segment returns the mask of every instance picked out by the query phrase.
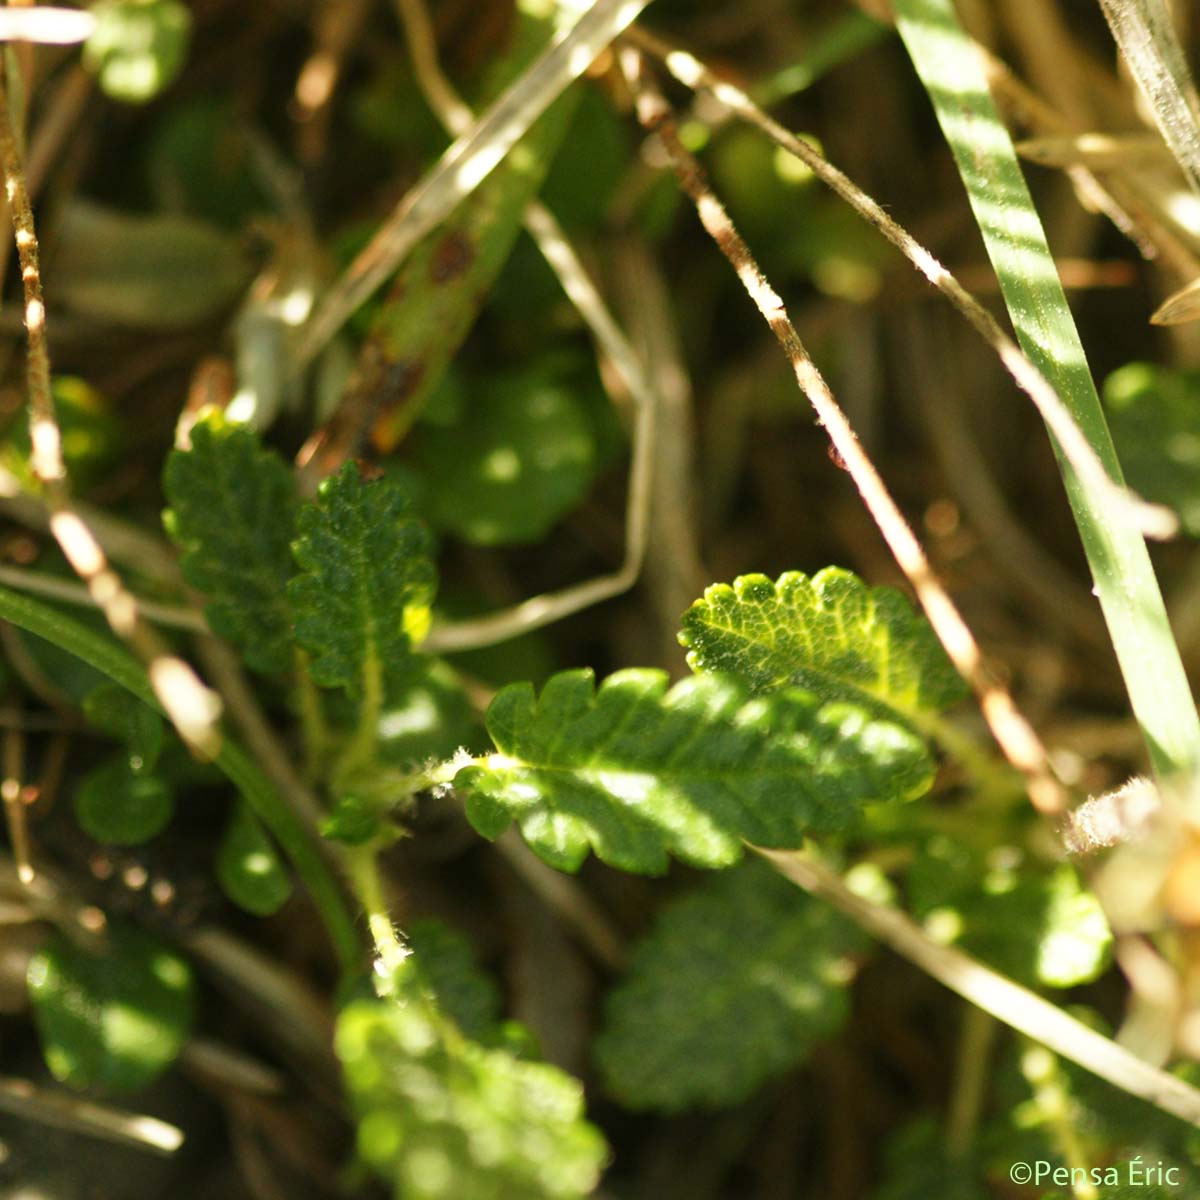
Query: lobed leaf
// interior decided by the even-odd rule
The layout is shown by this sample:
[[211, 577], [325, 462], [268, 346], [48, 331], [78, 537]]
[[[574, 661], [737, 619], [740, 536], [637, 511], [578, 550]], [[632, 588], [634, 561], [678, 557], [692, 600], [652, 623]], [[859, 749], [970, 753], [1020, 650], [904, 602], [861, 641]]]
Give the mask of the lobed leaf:
[[311, 673], [318, 685], [344, 688], [354, 695], [380, 685], [385, 673], [399, 668], [427, 631], [437, 575], [430, 559], [431, 541], [426, 527], [411, 514], [407, 497], [391, 480], [364, 481], [352, 461], [322, 484], [316, 502], [301, 509], [293, 554], [302, 571], [288, 586], [288, 596], [295, 610], [295, 637], [312, 656]]
[[864, 805], [876, 801], [900, 801], [922, 793], [932, 782], [932, 766], [923, 742], [905, 727], [874, 718], [861, 707], [839, 702], [825, 704], [812, 694], [788, 689], [775, 696], [750, 699], [732, 679], [701, 676], [682, 681], [668, 693], [665, 672], [631, 669], [611, 675], [596, 691], [590, 670], [553, 675], [538, 698], [529, 684], [509, 685], [496, 696], [487, 713], [487, 727], [500, 753], [458, 772], [455, 782], [467, 792], [467, 815], [481, 835], [494, 839], [515, 819], [529, 845], [546, 861], [561, 870], [576, 870], [591, 847], [604, 862], [628, 871], [657, 875], [666, 869], [669, 853], [700, 867], [724, 867], [740, 859], [743, 839], [774, 848], [797, 847], [811, 833], [845, 832], [853, 828]]
[[291, 472], [276, 453], [263, 449], [255, 432], [214, 413], [192, 426], [190, 450], [173, 450], [166, 461], [163, 486], [171, 507], [165, 517], [166, 528], [183, 551], [181, 566], [187, 581], [210, 598], [205, 613], [214, 631], [240, 648], [249, 666], [266, 673], [286, 672], [293, 660], [291, 614], [285, 591], [292, 569], [290, 545], [294, 526], [295, 495]]
[[108, 928], [109, 949], [96, 956], [75, 945], [59, 932], [31, 959], [26, 978], [37, 1030], [48, 1067], [56, 1078], [77, 1087], [98, 1086], [131, 1090], [145, 1086], [167, 1068], [179, 1052], [192, 1024], [195, 988], [190, 965], [163, 942], [138, 927], [114, 922]]
[[488, 1050], [465, 1039], [420, 996], [411, 996], [404, 1002], [358, 1001], [348, 1005], [339, 1018], [335, 1043], [358, 1122], [358, 1152], [373, 1169], [392, 1183], [396, 1200], [573, 1200], [587, 1195], [596, 1183], [606, 1150], [600, 1133], [584, 1120], [582, 1087], [577, 1081], [550, 1065], [520, 1061], [504, 1050]]
[[163, 780], [133, 767], [129, 756], [120, 756], [91, 771], [83, 780], [73, 797], [75, 815], [82, 829], [98, 841], [119, 845], [136, 845], [158, 836], [170, 821], [174, 807], [171, 791]]
[[218, 846], [215, 865], [218, 883], [229, 899], [246, 911], [265, 918], [279, 911], [290, 897], [292, 890], [291, 879], [277, 849], [248, 803], [242, 800], [235, 807]]
[[680, 642], [689, 649], [688, 662], [694, 671], [728, 673], [759, 695], [788, 685], [806, 688], [827, 700], [840, 699], [880, 706], [905, 719], [946, 708], [964, 696], [966, 689], [924, 617], [914, 612], [902, 594], [888, 587], [869, 587], [850, 571], [829, 567], [809, 578], [798, 572], [787, 572], [774, 582], [758, 573], [740, 577], [732, 585], [714, 584], [683, 615]]
[[674, 1110], [697, 1105], [720, 1107], [739, 1103], [764, 1082], [801, 1064], [813, 1042], [837, 1031], [848, 1014], [845, 986], [854, 974], [849, 956], [865, 949], [867, 940], [850, 921], [829, 907], [811, 899], [759, 862], [717, 875], [661, 911], [651, 932], [635, 947], [627, 975], [607, 998], [604, 1028], [596, 1044], [597, 1060], [609, 1090], [628, 1108]]

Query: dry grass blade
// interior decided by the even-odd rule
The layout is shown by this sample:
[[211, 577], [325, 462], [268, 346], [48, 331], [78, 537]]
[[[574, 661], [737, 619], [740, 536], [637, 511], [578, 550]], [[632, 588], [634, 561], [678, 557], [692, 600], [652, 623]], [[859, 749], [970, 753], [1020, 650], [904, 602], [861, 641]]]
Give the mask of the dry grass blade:
[[1195, 190], [1200, 191], [1200, 103], [1166, 3], [1162, 0], [1099, 0], [1118, 45], [1171, 151]]
[[0, 1109], [18, 1117], [132, 1146], [161, 1155], [172, 1155], [183, 1145], [185, 1135], [178, 1127], [150, 1116], [128, 1113], [75, 1096], [48, 1090], [22, 1079], [0, 1077]]
[[[626, 511], [625, 558], [617, 571], [478, 619], [435, 627], [424, 644], [430, 651], [463, 650], [499, 642], [560, 619], [627, 591], [636, 581], [645, 560], [658, 394], [642, 361], [612, 315], [553, 213], [536, 201], [525, 210], [525, 226], [588, 327], [601, 350], [610, 360], [638, 405]], [[462, 136], [470, 129], [475, 117], [440, 69], [433, 30], [423, 0], [395, 0], [406, 34], [415, 75], [430, 106], [449, 133]]]
[[69, 45], [86, 41], [95, 30], [97, 22], [93, 13], [76, 9], [56, 7], [11, 7], [0, 9], [0, 41], [20, 41], [43, 44]]
[[600, 52], [636, 18], [650, 0], [595, 0], [570, 29], [556, 39], [518, 80], [514, 82], [464, 136], [451, 145], [430, 172], [407, 195], [321, 303], [304, 332], [297, 354], [297, 366], [301, 368], [314, 358], [355, 309], [400, 265], [407, 253], [495, 168], [505, 155], [563, 90], [584, 72]]
[[202, 684], [190, 665], [171, 653], [155, 632], [142, 619], [135, 601], [111, 566], [95, 534], [72, 506], [52, 392], [37, 239], [20, 149], [8, 102], [6, 73], [0, 71], [0, 154], [24, 287], [24, 316], [28, 342], [27, 369], [30, 416], [31, 465], [47, 496], [50, 530], [73, 569], [83, 581], [115, 633], [130, 645], [146, 667], [153, 691], [185, 742], [203, 756], [214, 757], [220, 746], [219, 716], [221, 708], [218, 696]]
[[758, 128], [801, 162], [903, 253], [919, 272], [953, 304], [993, 349], [1017, 385], [1030, 397], [1080, 476], [1103, 493], [1116, 510], [1148, 536], [1167, 538], [1177, 533], [1178, 520], [1170, 510], [1141, 500], [1111, 478], [1071, 413], [1050, 383], [992, 316], [930, 252], [809, 143], [791, 133], [761, 110], [743, 91], [716, 76], [691, 54], [673, 47], [638, 28], [628, 36], [660, 60], [679, 81], [692, 88], [703, 88], [741, 118]]
[[971, 1003], [1118, 1088], [1192, 1124], [1200, 1126], [1200, 1090], [1141, 1060], [1111, 1039], [1086, 1026], [1056, 1006], [958, 950], [938, 944], [905, 915], [857, 895], [829, 867], [803, 854], [758, 850], [777, 871], [807, 891], [839, 908], [874, 936]]
[[897, 562], [914, 589], [920, 603], [952, 662], [977, 695], [984, 717], [1008, 761], [1024, 776], [1032, 803], [1045, 814], [1064, 811], [1068, 796], [1051, 771], [1044, 747], [1007, 692], [987, 672], [979, 646], [948, 593], [935, 574], [929, 560], [790, 321], [782, 300], [770, 285], [719, 200], [710, 189], [698, 163], [680, 142], [671, 109], [643, 72], [640, 51], [626, 46], [619, 57], [637, 99], [638, 117], [646, 128], [660, 136], [681, 186], [695, 204], [701, 223], [736, 271], [741, 282], [783, 348], [802, 392], [806, 395]]

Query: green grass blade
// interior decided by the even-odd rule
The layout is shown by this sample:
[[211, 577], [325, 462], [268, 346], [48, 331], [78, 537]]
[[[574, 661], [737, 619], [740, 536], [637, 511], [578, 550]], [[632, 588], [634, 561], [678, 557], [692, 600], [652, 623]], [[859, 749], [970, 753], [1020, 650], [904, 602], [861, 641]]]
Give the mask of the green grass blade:
[[[896, 0], [897, 27], [934, 107], [961, 174], [1020, 343], [1059, 394], [1111, 476], [1121, 480], [1120, 469], [1087, 362], [1044, 234], [1007, 131], [996, 111], [973, 46], [959, 24], [951, 0]], [[1103, 494], [1079, 479], [1055, 445], [1064, 481], [1132, 705], [1157, 771], [1168, 772], [1200, 764], [1200, 723], [1144, 542]]]
[[[330, 936], [343, 969], [350, 972], [360, 964], [362, 945], [353, 919], [345, 905], [339, 886], [303, 826], [253, 760], [226, 736], [214, 764], [228, 777], [280, 844], [307, 887]], [[44, 604], [0, 586], [0, 619], [41, 637], [96, 668], [155, 711], [162, 713], [142, 666], [115, 643]]]

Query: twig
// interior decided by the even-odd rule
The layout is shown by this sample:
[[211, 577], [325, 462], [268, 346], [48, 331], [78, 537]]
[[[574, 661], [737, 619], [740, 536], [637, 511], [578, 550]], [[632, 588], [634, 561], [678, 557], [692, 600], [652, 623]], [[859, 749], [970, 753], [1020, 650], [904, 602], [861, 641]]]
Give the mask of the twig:
[[661, 137], [681, 186], [695, 204], [702, 224], [732, 265], [742, 283], [785, 351], [802, 392], [807, 396], [897, 562], [908, 579], [948, 656], [977, 695], [983, 715], [1007, 759], [1024, 777], [1032, 803], [1042, 813], [1060, 813], [1067, 807], [1067, 794], [1052, 773], [1044, 747], [1003, 686], [989, 676], [978, 644], [929, 562], [923, 550], [790, 321], [782, 301], [761, 272], [750, 251], [709, 186], [698, 163], [679, 141], [670, 107], [641, 71], [641, 52], [627, 45], [618, 56], [636, 94], [638, 115], [644, 126]]
[[454, 206], [480, 184], [560, 93], [589, 66], [599, 53], [633, 21], [650, 0], [596, 0], [539, 57], [522, 76], [511, 85], [465, 135], [448, 148], [439, 161], [405, 197], [325, 297], [304, 332], [296, 357], [297, 369], [308, 365], [354, 310], [398, 267], [410, 250], [449, 213]]
[[49, 45], [70, 45], [86, 41], [96, 29], [97, 20], [91, 12], [68, 8], [44, 7], [0, 8], [0, 42], [19, 41]]
[[184, 1133], [179, 1128], [153, 1117], [125, 1112], [71, 1095], [50, 1090], [18, 1078], [0, 1077], [0, 1109], [21, 1118], [131, 1146], [157, 1154], [167, 1156], [174, 1154], [184, 1143]]
[[46, 492], [51, 531], [72, 568], [81, 577], [115, 633], [130, 644], [147, 669], [151, 687], [186, 743], [208, 758], [214, 756], [220, 745], [218, 697], [203, 685], [190, 666], [171, 652], [140, 616], [136, 602], [109, 563], [98, 541], [77, 511], [72, 508], [52, 392], [36, 233], [17, 138], [8, 103], [6, 74], [0, 70], [0, 154], [24, 287], [24, 315], [28, 341], [27, 367], [30, 414], [31, 466]]
[[816, 176], [899, 249], [915, 268], [942, 293], [993, 349], [1019, 388], [1030, 397], [1079, 477], [1102, 494], [1106, 502], [1148, 537], [1169, 538], [1178, 531], [1178, 517], [1165, 507], [1142, 500], [1111, 478], [1071, 413], [1045, 377], [990, 313], [930, 252], [809, 143], [791, 133], [761, 110], [744, 92], [714, 75], [696, 58], [635, 27], [627, 38], [656, 56], [679, 81], [692, 88], [703, 88], [744, 120], [758, 128], [789, 153], [801, 160]]
[[1194, 1125], [1200, 1125], [1200, 1091], [1172, 1075], [1150, 1065], [1049, 1002], [960, 951], [937, 943], [906, 915], [855, 894], [831, 868], [802, 853], [755, 849], [781, 874], [813, 895], [834, 905], [879, 940], [974, 1005], [1116, 1087]]
[[[558, 620], [624, 592], [636, 582], [645, 557], [653, 468], [653, 448], [660, 396], [640, 357], [618, 325], [554, 215], [536, 200], [526, 208], [524, 224], [603, 352], [610, 359], [637, 404], [626, 514], [625, 558], [617, 571], [534, 599], [483, 618], [437, 626], [423, 645], [432, 652], [468, 649], [505, 640]], [[440, 69], [433, 29], [423, 0], [394, 0], [405, 31], [416, 77], [429, 105], [449, 132], [464, 137], [473, 126], [474, 116]]]
[[[63, 579], [18, 567], [0, 565], [0, 582], [16, 589], [83, 607], [97, 607], [97, 600], [87, 587]], [[195, 609], [160, 604], [137, 597], [136, 602], [142, 616], [161, 625], [201, 634], [209, 633], [209, 627], [202, 613]]]
[[34, 883], [35, 873], [32, 865], [27, 815], [23, 794], [24, 748], [24, 733], [18, 728], [10, 726], [3, 731], [3, 771], [0, 777], [0, 797], [3, 801], [11, 846], [19, 883], [27, 888]]

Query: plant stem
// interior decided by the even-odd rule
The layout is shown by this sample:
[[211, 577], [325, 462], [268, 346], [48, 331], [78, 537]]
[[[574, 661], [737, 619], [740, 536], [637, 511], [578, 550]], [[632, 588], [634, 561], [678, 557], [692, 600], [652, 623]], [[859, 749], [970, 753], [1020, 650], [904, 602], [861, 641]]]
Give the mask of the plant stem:
[[372, 843], [358, 848], [347, 857], [353, 886], [365, 913], [367, 924], [378, 956], [376, 970], [378, 988], [383, 995], [393, 995], [396, 980], [410, 954], [389, 915], [378, 859], [377, 847]]
[[[361, 958], [361, 944], [353, 918], [343, 903], [340, 888], [308, 836], [300, 820], [276, 792], [255, 762], [226, 736], [213, 762], [238, 789], [279, 843], [309, 891], [328, 932], [344, 972], [356, 968]], [[0, 619], [33, 633], [91, 665], [159, 713], [163, 711], [140, 664], [118, 646], [53, 609], [0, 586]]]

